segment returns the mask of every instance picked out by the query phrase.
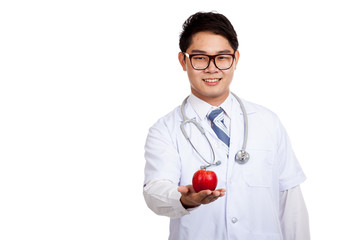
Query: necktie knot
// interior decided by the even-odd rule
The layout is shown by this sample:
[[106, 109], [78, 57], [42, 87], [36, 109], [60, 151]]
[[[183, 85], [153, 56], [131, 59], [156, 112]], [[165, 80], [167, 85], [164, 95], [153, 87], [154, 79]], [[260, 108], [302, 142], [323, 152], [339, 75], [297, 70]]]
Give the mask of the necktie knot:
[[219, 108], [214, 110], [208, 114], [208, 117], [212, 124], [211, 125], [212, 128], [218, 137], [225, 145], [228, 152], [229, 143], [230, 145], [230, 140], [227, 128], [226, 127], [224, 124], [224, 112], [222, 108]]
[[220, 108], [213, 110], [208, 116], [209, 120], [214, 123], [216, 121], [222, 121], [224, 118], [224, 112], [222, 108]]

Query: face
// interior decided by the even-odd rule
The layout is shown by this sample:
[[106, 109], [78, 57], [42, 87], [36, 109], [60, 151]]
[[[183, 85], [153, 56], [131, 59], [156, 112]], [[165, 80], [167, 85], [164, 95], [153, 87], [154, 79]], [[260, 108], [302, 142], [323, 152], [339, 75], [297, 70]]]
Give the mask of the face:
[[[205, 70], [195, 70], [191, 65], [190, 60], [187, 56], [184, 60], [184, 54], [180, 52], [178, 57], [183, 70], [187, 72], [191, 87], [191, 90], [194, 95], [214, 106], [219, 106], [228, 96], [230, 92], [229, 88], [239, 58], [239, 52], [235, 51], [235, 59], [231, 68], [226, 70], [219, 70], [215, 65], [213, 60], [210, 61], [210, 65]], [[209, 32], [199, 32], [193, 36], [192, 43], [186, 51], [189, 54], [205, 54], [209, 55], [224, 54], [233, 54], [234, 51], [225, 37]]]

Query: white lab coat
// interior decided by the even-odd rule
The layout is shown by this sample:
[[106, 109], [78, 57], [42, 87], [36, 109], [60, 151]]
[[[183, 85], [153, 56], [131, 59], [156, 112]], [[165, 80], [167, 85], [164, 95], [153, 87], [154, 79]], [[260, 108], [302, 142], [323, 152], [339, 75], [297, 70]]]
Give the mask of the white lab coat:
[[[228, 155], [210, 125], [205, 114], [210, 110], [211, 106], [206, 109], [206, 102], [200, 103], [192, 94], [190, 100], [193, 104], [187, 103], [185, 107], [186, 114], [190, 119], [195, 119], [203, 126], [215, 151], [216, 159], [223, 163], [219, 166], [210, 168], [218, 175], [218, 188], [226, 188], [226, 195], [211, 204], [203, 205], [195, 209], [188, 214], [178, 218], [171, 218], [169, 239], [235, 239], [278, 240], [282, 239], [279, 204], [280, 206], [279, 192], [296, 187], [305, 180], [305, 176], [293, 152], [287, 135], [277, 116], [267, 109], [255, 104], [243, 101], [247, 111], [249, 124], [247, 150], [250, 155], [250, 161], [243, 166], [234, 161], [235, 155], [241, 147], [243, 142], [244, 130], [243, 116], [237, 101], [232, 95], [221, 105], [229, 119], [230, 139], [230, 146]], [[183, 135], [180, 129], [182, 118], [179, 107], [161, 119], [150, 129], [145, 148], [146, 165], [145, 170], [145, 184], [154, 179], [166, 179], [177, 185], [186, 185], [191, 184], [193, 174], [204, 164]], [[194, 125], [188, 124], [186, 128], [189, 136], [200, 153], [210, 161], [212, 156], [209, 146], [204, 138]]]

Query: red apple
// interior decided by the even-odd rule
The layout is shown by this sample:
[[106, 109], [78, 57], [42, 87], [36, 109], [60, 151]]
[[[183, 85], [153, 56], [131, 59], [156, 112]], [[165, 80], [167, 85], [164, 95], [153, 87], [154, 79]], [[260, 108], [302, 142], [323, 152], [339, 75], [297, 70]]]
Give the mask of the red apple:
[[198, 192], [202, 190], [210, 190], [212, 191], [216, 189], [217, 183], [217, 177], [215, 173], [216, 172], [204, 170], [198, 170], [193, 176], [192, 182], [195, 192]]

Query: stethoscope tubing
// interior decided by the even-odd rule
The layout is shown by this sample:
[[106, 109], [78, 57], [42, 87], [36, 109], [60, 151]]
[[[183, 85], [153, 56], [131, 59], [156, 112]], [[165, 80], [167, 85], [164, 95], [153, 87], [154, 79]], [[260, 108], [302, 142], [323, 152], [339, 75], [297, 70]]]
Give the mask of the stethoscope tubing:
[[242, 147], [242, 151], [246, 152], [246, 148], [248, 136], [248, 119], [246, 109], [243, 103], [239, 97], [233, 93], [231, 92], [232, 95], [236, 98], [239, 103], [243, 114], [244, 122], [244, 139]]
[[[220, 160], [215, 162], [215, 153], [211, 143], [207, 136], [206, 137], [205, 131], [201, 125], [196, 121], [188, 118], [185, 113], [185, 105], [188, 98], [187, 96], [183, 101], [180, 109], [183, 120], [180, 126], [182, 132], [184, 136], [198, 155], [207, 165], [205, 165], [201, 166], [201, 170], [211, 166], [216, 165], [216, 166], [221, 164]], [[192, 142], [185, 129], [185, 124], [190, 123], [195, 125], [196, 127], [206, 139], [210, 147], [212, 155], [212, 163], [208, 162], [196, 148]], [[249, 155], [246, 151], [246, 148], [248, 136], [248, 122], [247, 113], [243, 103], [239, 97], [233, 93], [231, 92], [232, 95], [236, 98], [240, 105], [241, 110], [242, 110], [244, 122], [244, 136], [242, 148], [236, 155], [235, 157], [236, 161], [242, 164], [246, 163], [249, 159]]]

